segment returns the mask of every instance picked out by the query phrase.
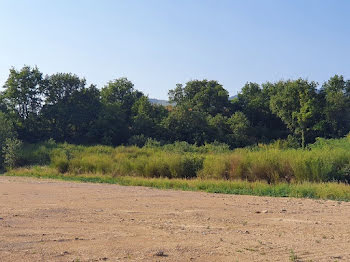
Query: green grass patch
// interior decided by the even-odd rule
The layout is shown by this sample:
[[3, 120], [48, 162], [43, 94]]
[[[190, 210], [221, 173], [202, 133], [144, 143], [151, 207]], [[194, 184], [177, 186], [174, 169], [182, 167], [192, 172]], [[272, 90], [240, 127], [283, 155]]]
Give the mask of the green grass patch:
[[298, 183], [282, 183], [270, 184], [258, 181], [252, 182], [240, 180], [228, 181], [230, 180], [223, 180], [185, 179], [153, 178], [126, 176], [115, 176], [108, 174], [98, 174], [94, 173], [84, 174], [78, 174], [68, 173], [62, 174], [55, 168], [44, 166], [36, 166], [29, 168], [21, 168], [6, 172], [5, 176], [23, 176], [41, 178], [58, 179], [68, 181], [117, 184], [125, 186], [140, 186], [151, 187], [161, 189], [168, 189], [190, 191], [200, 191], [212, 193], [234, 194], [263, 196], [282, 197], [312, 198], [317, 199], [326, 199], [342, 201], [350, 201], [350, 186], [342, 183], [331, 182], [321, 183], [304, 182]]

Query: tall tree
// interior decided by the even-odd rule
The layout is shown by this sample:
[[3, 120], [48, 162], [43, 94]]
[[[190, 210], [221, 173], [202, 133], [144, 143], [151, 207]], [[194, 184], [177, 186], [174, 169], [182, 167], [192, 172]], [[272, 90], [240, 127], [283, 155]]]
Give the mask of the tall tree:
[[323, 107], [324, 120], [323, 127], [324, 127], [322, 135], [327, 137], [331, 137], [335, 138], [345, 136], [350, 130], [350, 80], [346, 81], [344, 80], [343, 76], [335, 75], [326, 82], [323, 85], [320, 91], [323, 101], [322, 105]]
[[274, 139], [288, 135], [287, 134], [285, 126], [282, 121], [271, 112], [270, 107], [270, 100], [269, 87], [268, 83], [263, 85], [263, 89], [256, 83], [250, 83], [252, 82], [246, 84], [238, 95], [237, 100], [235, 103], [238, 110], [243, 112], [248, 119], [252, 127], [254, 127], [254, 136], [258, 141], [267, 142]]
[[4, 95], [5, 101], [10, 109], [14, 111], [18, 114], [21, 119], [27, 119], [31, 115], [37, 115], [41, 109], [42, 103], [41, 88], [42, 80], [42, 74], [37, 67], [32, 68], [28, 66], [24, 66], [21, 70], [17, 70], [11, 67], [9, 76], [4, 86]]
[[250, 136], [250, 123], [248, 119], [245, 115], [245, 114], [239, 111], [237, 111], [228, 119], [228, 123], [229, 125], [231, 130], [230, 135], [231, 140], [230, 144], [234, 146], [235, 147], [241, 147], [246, 146], [252, 143], [253, 141]]
[[135, 102], [139, 99], [144, 96], [143, 93], [135, 89], [134, 88], [134, 84], [126, 78], [123, 77], [109, 82], [106, 86], [102, 88], [101, 93], [102, 102], [105, 104], [119, 104], [121, 109], [123, 110], [128, 120], [131, 120], [132, 114], [132, 108]]
[[316, 123], [318, 97], [316, 88], [317, 84], [314, 82], [308, 82], [307, 80], [300, 79], [293, 81], [290, 80], [278, 82], [274, 85], [270, 101], [270, 107], [272, 112], [281, 118], [281, 119], [293, 133], [301, 137], [302, 148], [305, 148], [306, 139], [309, 134], [315, 127]]
[[90, 128], [89, 135], [94, 143], [101, 143], [107, 145], [112, 145], [116, 146], [126, 142], [130, 136], [130, 130], [127, 122], [126, 121], [126, 117], [123, 112], [119, 104], [103, 104], [97, 118], [96, 122], [94, 126]]
[[190, 108], [183, 107], [177, 106], [174, 110], [170, 112], [168, 117], [163, 121], [163, 126], [165, 127], [167, 135], [167, 140], [172, 142], [179, 141], [185, 141], [189, 143], [194, 144], [201, 145], [208, 140], [208, 135], [209, 127], [207, 121], [207, 114], [199, 111], [195, 111]]
[[4, 91], [2, 95], [2, 99], [7, 108], [6, 110], [11, 117], [19, 136], [23, 140], [33, 142], [40, 140], [41, 136], [40, 129], [40, 123], [39, 114], [42, 107], [42, 85], [43, 81], [42, 74], [37, 67], [24, 66], [21, 70], [17, 70], [11, 67], [9, 76], [4, 86]]
[[101, 107], [99, 90], [94, 86], [86, 87], [86, 80], [70, 73], [58, 73], [50, 76], [46, 76], [43, 89], [46, 104], [43, 106], [42, 113], [43, 124], [47, 135], [52, 138], [58, 141], [68, 141], [74, 143], [86, 143], [91, 140], [88, 136], [94, 126], [99, 114]]
[[208, 135], [208, 141], [205, 142], [212, 142], [216, 141], [224, 143], [231, 144], [230, 133], [231, 135], [232, 131], [230, 127], [230, 123], [228, 121], [228, 117], [222, 115], [222, 114], [218, 114], [214, 116], [209, 115], [207, 118], [208, 124], [210, 129]]
[[140, 135], [142, 134], [147, 137], [151, 137], [158, 140], [162, 138], [164, 131], [161, 125], [162, 120], [167, 117], [168, 113], [164, 106], [151, 104], [148, 97], [144, 96], [135, 102], [132, 109], [133, 111], [133, 116], [132, 131], [133, 135]]
[[229, 115], [231, 110], [231, 105], [228, 99], [229, 97], [228, 91], [223, 88], [223, 86], [216, 81], [212, 80], [211, 81], [205, 80], [194, 80], [186, 83], [186, 85], [178, 84], [175, 89], [169, 91], [169, 100], [177, 105], [182, 106], [186, 106], [193, 109], [194, 111], [198, 111], [210, 114], [210, 115], [215, 116], [216, 114]]
[[57, 73], [52, 75], [45, 77], [44, 82], [43, 92], [45, 96], [45, 103], [48, 105], [54, 105], [66, 100], [72, 95], [76, 92], [80, 91], [84, 89], [86, 85], [86, 80], [83, 78], [79, 78], [78, 76], [71, 73]]

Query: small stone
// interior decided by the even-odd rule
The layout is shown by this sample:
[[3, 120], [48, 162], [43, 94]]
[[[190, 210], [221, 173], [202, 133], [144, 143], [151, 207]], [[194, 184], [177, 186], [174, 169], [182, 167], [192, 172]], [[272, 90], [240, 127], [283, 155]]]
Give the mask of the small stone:
[[163, 257], [167, 257], [168, 255], [165, 254], [164, 251], [160, 251], [162, 250], [158, 251], [155, 253], [155, 256]]

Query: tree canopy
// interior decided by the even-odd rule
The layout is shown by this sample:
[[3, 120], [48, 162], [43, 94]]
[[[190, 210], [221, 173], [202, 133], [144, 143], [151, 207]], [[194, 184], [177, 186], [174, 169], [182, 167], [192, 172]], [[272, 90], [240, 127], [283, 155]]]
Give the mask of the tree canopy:
[[200, 145], [213, 142], [226, 143], [232, 148], [246, 146], [262, 142], [266, 143], [278, 139], [288, 139], [293, 142], [297, 141], [302, 146], [315, 141], [316, 137], [335, 138], [344, 136], [350, 132], [350, 81], [339, 75], [334, 76], [320, 86], [316, 82], [303, 79], [280, 81], [273, 83], [269, 82], [261, 84], [247, 82], [232, 101], [229, 97], [229, 93], [217, 80], [194, 80], [178, 84], [169, 93], [170, 107], [151, 103], [148, 97], [136, 89], [131, 81], [124, 77], [110, 81], [101, 88], [92, 85], [88, 86], [85, 79], [71, 73], [60, 73], [45, 75], [36, 67], [25, 66], [20, 69], [11, 68], [7, 79], [0, 94], [0, 146], [4, 148], [6, 139], [19, 139], [26, 143], [38, 142], [52, 138], [58, 142], [68, 142], [78, 144], [107, 144], [111, 145], [132, 144], [143, 145], [147, 139], [157, 140], [161, 143], [169, 143], [179, 141]]

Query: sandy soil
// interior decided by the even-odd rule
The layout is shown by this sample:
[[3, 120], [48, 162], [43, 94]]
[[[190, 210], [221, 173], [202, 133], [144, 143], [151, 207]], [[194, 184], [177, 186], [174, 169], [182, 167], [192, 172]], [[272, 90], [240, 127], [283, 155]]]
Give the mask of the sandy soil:
[[210, 194], [198, 192], [164, 191], [149, 188], [67, 182], [1, 176], [0, 181], [0, 261], [294, 261], [350, 261], [350, 203], [342, 202], [299, 199]]

